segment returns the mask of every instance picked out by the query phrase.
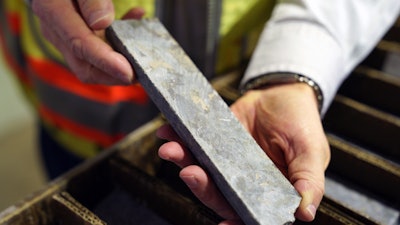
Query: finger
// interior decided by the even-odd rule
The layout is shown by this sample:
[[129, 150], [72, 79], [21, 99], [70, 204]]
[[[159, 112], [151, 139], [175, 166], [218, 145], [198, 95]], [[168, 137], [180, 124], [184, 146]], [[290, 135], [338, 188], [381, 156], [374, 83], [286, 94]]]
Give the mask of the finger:
[[238, 218], [237, 214], [222, 195], [206, 173], [199, 166], [193, 165], [185, 168], [181, 170], [180, 175], [181, 178], [191, 190], [196, 197], [211, 209], [223, 218], [230, 220], [237, 220]]
[[[36, 11], [41, 19], [43, 30], [51, 28], [54, 36], [58, 36], [51, 42], [58, 47], [63, 46], [63, 49], [59, 49], [64, 55], [69, 53], [69, 62], [74, 58], [88, 62], [92, 66], [84, 68], [76, 68], [70, 65], [72, 69], [81, 80], [92, 80], [87, 77], [96, 77], [95, 73], [87, 74], [81, 72], [86, 72], [97, 71], [88, 68], [94, 67], [111, 77], [119, 80], [126, 84], [132, 83], [133, 79], [133, 71], [129, 63], [125, 57], [115, 51], [91, 30], [87, 26], [71, 1], [36, 1], [35, 5]], [[64, 10], [54, 10], [60, 8]]]
[[113, 4], [111, 0], [77, 0], [81, 14], [84, 19], [86, 23], [91, 29], [98, 30], [107, 28], [111, 24], [114, 19], [115, 14]]
[[156, 134], [159, 138], [167, 140], [172, 141], [180, 142], [181, 141], [179, 137], [173, 129], [169, 124], [164, 124], [159, 128], [157, 129]]
[[70, 67], [73, 73], [83, 82], [93, 84], [119, 85], [125, 85], [126, 83], [109, 75], [109, 74], [105, 73], [92, 65], [86, 61], [76, 58], [68, 49], [63, 43], [65, 42], [60, 41], [55, 41], [59, 38], [56, 36], [54, 32], [50, 32], [46, 29], [42, 31], [45, 36], [50, 40], [54, 41], [56, 48], [63, 52], [64, 52], [64, 58], [67, 63]]
[[[109, 76], [120, 80], [123, 84], [128, 84], [132, 83], [134, 79], [134, 75], [133, 70], [131, 66], [125, 57], [119, 53], [114, 51], [103, 39], [93, 33], [89, 33], [88, 35], [84, 36], [79, 36], [73, 37], [69, 40], [60, 40], [64, 43], [68, 43], [67, 49], [63, 52], [68, 52], [70, 56], [89, 63], [92, 67], [96, 67], [96, 68]], [[88, 69], [88, 67], [84, 68], [80, 68], [78, 67], [76, 72], [80, 79], [84, 81], [90, 80], [89, 78], [96, 77], [96, 73], [91, 73], [92, 70]], [[104, 34], [99, 35], [104, 38]]]
[[145, 12], [143, 8], [139, 7], [136, 7], [132, 9], [127, 12], [122, 18], [123, 19], [140, 19], [144, 16]]
[[182, 168], [183, 167], [197, 163], [196, 162], [192, 155], [184, 146], [180, 138], [169, 124], [165, 124], [157, 130], [156, 134], [159, 138], [168, 140], [169, 142], [161, 146], [159, 150], [159, 155], [162, 159], [170, 161], [176, 164]]
[[104, 72], [86, 61], [78, 59], [72, 55], [67, 53], [64, 57], [67, 63], [71, 67], [73, 72], [78, 78], [81, 81], [88, 84], [92, 84], [113, 85], [126, 85], [129, 84], [125, 81], [121, 81], [120, 79], [116, 79], [115, 77], [110, 76], [110, 74]]
[[190, 165], [195, 164], [195, 161], [190, 153], [180, 144], [176, 142], [170, 142], [163, 144], [159, 149], [158, 154], [160, 158], [170, 161], [182, 168]]
[[[133, 71], [129, 63], [124, 56], [116, 52], [107, 44], [96, 36], [91, 35], [84, 39], [75, 39], [65, 52], [67, 52], [72, 60], [76, 62], [84, 61], [85, 67], [76, 67], [72, 66], [72, 68], [76, 68], [75, 71], [78, 77], [83, 81], [95, 81], [98, 74], [97, 72], [100, 71], [110, 77], [110, 80], [117, 79], [124, 84], [129, 84], [133, 82]], [[78, 62], [71, 65], [80, 65]]]

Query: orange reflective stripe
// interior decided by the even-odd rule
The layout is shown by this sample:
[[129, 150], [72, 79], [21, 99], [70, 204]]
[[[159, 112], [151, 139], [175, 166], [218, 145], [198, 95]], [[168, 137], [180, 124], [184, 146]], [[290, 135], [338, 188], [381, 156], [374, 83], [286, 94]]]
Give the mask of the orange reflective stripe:
[[27, 59], [28, 63], [40, 79], [49, 84], [79, 96], [103, 103], [110, 104], [116, 103], [122, 101], [131, 101], [138, 104], [146, 104], [149, 100], [147, 95], [143, 88], [139, 85], [121, 86], [111, 86], [99, 85], [85, 84], [80, 81], [68, 70], [64, 67], [51, 61], [30, 57]]
[[14, 35], [19, 35], [21, 31], [21, 18], [19, 14], [20, 13], [14, 12], [6, 12], [6, 18], [8, 25], [9, 23], [10, 30], [13, 34]]
[[107, 147], [113, 144], [117, 141], [123, 138], [124, 134], [110, 135], [91, 128], [84, 126], [61, 116], [47, 108], [43, 104], [39, 104], [38, 110], [42, 118], [48, 120], [57, 127], [63, 130], [66, 130], [78, 136], [83, 137], [89, 140], [91, 140], [103, 147]]
[[6, 18], [12, 17], [11, 19], [7, 19], [8, 24], [2, 24], [2, 29], [0, 29], [0, 42], [5, 62], [18, 78], [22, 82], [28, 86], [31, 87], [31, 82], [27, 75], [25, 71], [21, 66], [22, 64], [17, 60], [25, 60], [17, 57], [18, 51], [20, 49], [14, 49], [15, 44], [10, 44], [6, 41], [11, 39], [14, 41], [18, 41], [15, 39], [18, 39], [17, 34], [20, 33], [20, 16], [16, 13], [9, 13], [10, 16]]

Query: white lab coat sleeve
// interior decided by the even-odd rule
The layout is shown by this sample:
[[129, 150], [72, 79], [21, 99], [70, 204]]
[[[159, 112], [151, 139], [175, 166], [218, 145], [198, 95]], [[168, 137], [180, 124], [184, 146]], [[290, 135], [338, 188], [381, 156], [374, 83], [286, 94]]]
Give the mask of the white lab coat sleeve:
[[308, 77], [318, 84], [323, 94], [323, 103], [321, 114], [324, 115], [342, 82], [360, 61], [364, 59], [394, 22], [398, 16], [400, 8], [399, 0], [316, 0], [280, 0], [276, 5], [270, 19], [266, 24], [242, 81], [242, 85], [253, 78], [270, 73], [283, 72], [297, 73]]

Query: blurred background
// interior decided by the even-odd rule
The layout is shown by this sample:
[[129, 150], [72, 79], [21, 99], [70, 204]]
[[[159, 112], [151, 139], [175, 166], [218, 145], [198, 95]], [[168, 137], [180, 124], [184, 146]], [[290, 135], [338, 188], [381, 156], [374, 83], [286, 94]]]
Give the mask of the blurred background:
[[20, 200], [29, 194], [40, 189], [46, 182], [40, 160], [38, 156], [36, 145], [35, 115], [33, 114], [32, 110], [24, 98], [13, 76], [9, 75], [10, 71], [5, 65], [1, 53], [0, 56], [0, 212], [4, 209]]

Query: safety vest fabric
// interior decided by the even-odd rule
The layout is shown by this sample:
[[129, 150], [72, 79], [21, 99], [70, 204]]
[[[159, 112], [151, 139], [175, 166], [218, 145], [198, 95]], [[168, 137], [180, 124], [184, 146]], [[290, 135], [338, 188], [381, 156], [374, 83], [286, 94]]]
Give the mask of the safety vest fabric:
[[[0, 34], [2, 51], [7, 64], [15, 74], [25, 95], [29, 100], [50, 135], [64, 147], [82, 158], [87, 158], [95, 155], [101, 150], [111, 145], [138, 127], [156, 116], [159, 112], [152, 103], [141, 86], [137, 84], [128, 86], [112, 86], [85, 84], [79, 81], [71, 72], [66, 65], [60, 53], [41, 36], [38, 21], [24, 0], [2, 0], [0, 4], [0, 13], [1, 21]], [[269, 14], [272, 1], [264, 1], [250, 0], [246, 1], [236, 0], [224, 0], [223, 5], [223, 12], [221, 20], [219, 53], [217, 71], [223, 71], [236, 65], [249, 56], [256, 41], [258, 33]], [[154, 0], [144, 0], [128, 1], [114, 0], [116, 18], [120, 18], [128, 9], [134, 6], [143, 6], [150, 17], [154, 15]]]

